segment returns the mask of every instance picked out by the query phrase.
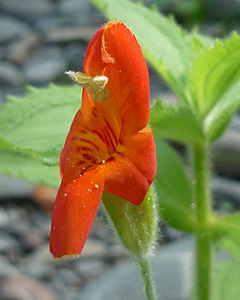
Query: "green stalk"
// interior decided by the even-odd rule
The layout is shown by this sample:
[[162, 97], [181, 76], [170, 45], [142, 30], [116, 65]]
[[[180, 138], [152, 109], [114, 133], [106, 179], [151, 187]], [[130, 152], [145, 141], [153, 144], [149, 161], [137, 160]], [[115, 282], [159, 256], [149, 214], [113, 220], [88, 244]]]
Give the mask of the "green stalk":
[[145, 293], [148, 300], [157, 300], [154, 287], [151, 275], [151, 272], [148, 258], [145, 255], [141, 256], [140, 254], [139, 259], [139, 263], [142, 275], [144, 286]]
[[209, 224], [211, 220], [212, 213], [211, 212], [211, 202], [209, 182], [209, 172], [208, 149], [207, 144], [204, 145], [199, 145], [194, 148], [193, 156], [194, 174], [194, 185], [196, 206], [197, 222], [197, 226], [198, 230], [196, 238], [196, 258], [197, 278], [196, 276], [197, 284], [196, 283], [197, 289], [198, 300], [209, 300], [211, 292], [210, 288], [211, 284], [212, 255], [211, 235], [207, 230]]

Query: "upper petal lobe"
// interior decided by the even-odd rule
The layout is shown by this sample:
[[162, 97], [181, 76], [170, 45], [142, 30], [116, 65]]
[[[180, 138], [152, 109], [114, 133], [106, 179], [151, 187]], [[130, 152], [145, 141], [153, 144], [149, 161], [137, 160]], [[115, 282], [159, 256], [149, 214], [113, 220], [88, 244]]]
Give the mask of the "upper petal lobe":
[[[149, 118], [149, 79], [147, 66], [140, 47], [135, 37], [123, 23], [111, 22], [101, 28], [94, 36], [89, 45], [86, 53], [84, 67], [84, 73], [92, 76], [101, 75], [106, 75], [109, 79], [107, 86], [109, 90], [109, 102], [112, 102], [113, 109], [110, 110], [108, 101], [98, 104], [104, 113], [111, 118], [113, 113], [120, 118], [122, 131], [133, 133], [139, 131], [147, 125]], [[83, 109], [85, 104], [83, 101]]]

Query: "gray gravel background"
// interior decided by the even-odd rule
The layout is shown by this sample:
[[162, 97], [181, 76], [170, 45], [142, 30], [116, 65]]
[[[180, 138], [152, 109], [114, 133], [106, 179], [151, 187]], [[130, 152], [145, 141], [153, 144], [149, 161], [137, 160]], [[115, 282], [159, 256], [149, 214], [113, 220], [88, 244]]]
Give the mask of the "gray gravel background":
[[[100, 209], [94, 225], [81, 257], [76, 260], [54, 260], [48, 250], [48, 244], [51, 214], [48, 206], [43, 206], [43, 201], [52, 202], [55, 191], [48, 191], [46, 199], [40, 198], [41, 207], [36, 202], [36, 187], [23, 181], [0, 176], [0, 300], [50, 300], [54, 299], [65, 300], [100, 300], [104, 299], [113, 300], [142, 299], [141, 284], [138, 272], [129, 259], [125, 256], [121, 247], [117, 245], [113, 236]], [[0, 0], [0, 106], [6, 99], [6, 95], [24, 95], [26, 85], [47, 86], [49, 81], [64, 85], [71, 82], [64, 73], [68, 69], [81, 70], [85, 50], [88, 42], [96, 30], [106, 20], [91, 4], [83, 0]], [[188, 299], [191, 278], [193, 247], [192, 239], [164, 225], [163, 230], [164, 237], [157, 245], [156, 255], [153, 259], [153, 265], [161, 263], [162, 269], [156, 275], [157, 286], [162, 288], [162, 300], [181, 300]], [[225, 136], [213, 146], [213, 161], [217, 175], [212, 183], [215, 193], [216, 208], [221, 214], [238, 210], [240, 206], [240, 118], [236, 116]], [[153, 99], [160, 94], [167, 103], [177, 101], [151, 69], [150, 72], [151, 94]], [[219, 32], [219, 25], [207, 28], [207, 32]], [[183, 279], [179, 286], [179, 278]], [[183, 154], [182, 148], [178, 147]]]

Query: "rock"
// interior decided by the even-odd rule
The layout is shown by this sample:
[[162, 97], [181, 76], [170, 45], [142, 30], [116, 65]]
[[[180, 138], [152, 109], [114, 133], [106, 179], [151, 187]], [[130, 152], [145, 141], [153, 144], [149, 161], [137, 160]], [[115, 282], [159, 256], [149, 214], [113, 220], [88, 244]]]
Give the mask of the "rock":
[[229, 126], [222, 136], [217, 141], [213, 143], [212, 148], [212, 159], [213, 163], [214, 171], [225, 176], [230, 177], [237, 179], [240, 179], [240, 117], [237, 115], [235, 115], [232, 120]]
[[86, 49], [86, 46], [82, 44], [78, 43], [70, 43], [65, 47], [64, 52], [65, 56], [66, 55], [67, 62], [69, 66], [70, 66], [75, 70], [82, 70], [83, 66], [84, 57]]
[[212, 185], [216, 199], [217, 200], [221, 200], [227, 201], [233, 203], [236, 207], [240, 208], [240, 182], [235, 180], [229, 180], [231, 179], [217, 177], [212, 180]]
[[19, 247], [18, 242], [13, 238], [7, 235], [1, 234], [0, 237], [0, 253], [8, 254], [9, 253], [13, 251], [17, 251], [17, 250]]
[[39, 247], [30, 255], [26, 258], [24, 265], [22, 265], [20, 269], [22, 273], [26, 275], [26, 276], [33, 277], [39, 279], [43, 279], [45, 280], [50, 278], [54, 271], [54, 261], [50, 253], [49, 252], [49, 247], [48, 243], [45, 243], [45, 244]]
[[[193, 241], [187, 237], [162, 248], [152, 259], [151, 263], [157, 292], [159, 299], [170, 300], [188, 300], [190, 294], [192, 281], [193, 253]], [[103, 300], [107, 299], [122, 300], [142, 300], [146, 299], [142, 288], [142, 281], [138, 267], [131, 264], [123, 264], [109, 272], [103, 277], [96, 280], [81, 292], [73, 299], [90, 300]]]
[[49, 214], [43, 213], [42, 211], [38, 210], [36, 210], [33, 217], [32, 218], [35, 225], [36, 226], [41, 229], [45, 237], [49, 238], [50, 229], [51, 219], [51, 215]]
[[21, 231], [23, 226], [25, 228], [28, 227], [29, 220], [29, 216], [27, 210], [23, 207], [11, 206], [9, 207], [5, 207], [5, 211], [8, 217], [8, 223], [4, 224], [6, 225], [5, 228], [12, 235], [18, 239], [18, 233], [20, 229]]
[[59, 298], [57, 295], [43, 284], [36, 280], [21, 276], [13, 276], [15, 277], [10, 277], [4, 280], [1, 287], [1, 300], [54, 300], [58, 300]]
[[32, 19], [40, 17], [51, 13], [52, 12], [54, 7], [51, 1], [45, 0], [40, 0], [42, 1], [36, 0], [0, 0], [0, 5], [3, 10], [8, 13], [22, 17], [26, 19]]
[[[24, 96], [26, 91], [24, 86], [17, 85], [13, 86], [9, 85], [4, 85], [6, 86], [0, 86], [1, 87], [0, 96], [0, 110], [1, 108], [1, 104], [5, 102], [9, 96], [15, 96], [20, 97]], [[0, 178], [1, 180], [1, 176], [0, 174]], [[1, 192], [0, 190], [0, 194], [1, 196]], [[1, 183], [0, 185], [1, 187]], [[1, 202], [1, 198], [0, 200]]]
[[57, 190], [54, 188], [49, 187], [45, 186], [37, 185], [34, 190], [34, 196], [33, 194], [34, 199], [42, 209], [45, 213], [47, 213], [51, 212], [57, 194]]
[[37, 34], [33, 33], [24, 37], [20, 40], [17, 41], [10, 46], [9, 49], [8, 59], [17, 64], [22, 65], [27, 61], [28, 57], [32, 55], [32, 54], [40, 45], [41, 41], [40, 37]]
[[[9, 262], [5, 256], [1, 255], [0, 256], [0, 278], [2, 278], [7, 277], [20, 275], [20, 273], [18, 269]], [[2, 299], [1, 296], [0, 299]], [[0, 290], [1, 292], [1, 288]]]
[[66, 26], [66, 22], [65, 21], [61, 16], [55, 14], [53, 15], [49, 15], [39, 19], [35, 21], [35, 29], [40, 32], [44, 35], [48, 33], [49, 31], [58, 29], [63, 28]]
[[86, 0], [61, 0], [58, 8], [58, 12], [61, 16], [61, 17], [65, 19], [66, 23], [71, 24], [75, 24], [82, 26], [90, 25], [89, 15], [90, 15], [92, 7], [91, 7], [90, 3]]
[[220, 20], [222, 23], [224, 19], [226, 21], [232, 20], [237, 17], [238, 17], [240, 8], [239, 1], [235, 0], [218, 0], [218, 1], [211, 3], [213, 4], [207, 4], [210, 6], [209, 17], [212, 20]]
[[24, 68], [24, 76], [27, 82], [31, 84], [36, 84], [38, 85], [45, 84], [58, 78], [63, 75], [67, 68], [65, 58], [60, 48], [55, 47], [50, 48], [45, 48], [40, 51], [33, 57], [27, 62]]
[[29, 26], [24, 22], [16, 18], [11, 17], [7, 16], [6, 17], [2, 16], [0, 16], [0, 43], [4, 43], [9, 41], [27, 36], [31, 31]]
[[81, 254], [81, 258], [94, 257], [102, 257], [104, 256], [106, 252], [105, 245], [103, 242], [94, 240], [89, 238], [88, 238], [86, 243]]
[[22, 82], [22, 76], [21, 72], [13, 63], [6, 61], [0, 61], [0, 86], [11, 86], [20, 85]]
[[151, 100], [156, 100], [159, 96], [164, 100], [163, 96], [167, 98], [168, 99], [166, 100], [171, 99], [171, 101], [167, 101], [167, 104], [171, 104], [173, 103], [172, 100], [172, 98], [174, 102], [177, 102], [177, 98], [176, 97], [173, 93], [169, 92], [169, 89], [164, 81], [150, 65], [149, 67], [150, 86], [150, 90]]
[[62, 300], [73, 299], [72, 295], [71, 297], [71, 292], [75, 292], [75, 291], [79, 286], [81, 283], [81, 281], [74, 271], [69, 269], [63, 268], [58, 270], [52, 280], [51, 284], [55, 291], [60, 295]]
[[1, 208], [0, 209], [0, 229], [4, 228], [8, 225], [9, 221], [9, 218], [5, 210]]
[[46, 242], [43, 234], [41, 230], [37, 228], [32, 228], [28, 230], [22, 235], [21, 240], [22, 247], [25, 253], [27, 253], [31, 252], [42, 245]]
[[81, 258], [77, 261], [75, 269], [80, 276], [81, 276], [89, 278], [96, 277], [102, 274], [104, 274], [105, 269], [106, 271], [106, 266], [104, 262], [102, 260], [92, 259], [81, 259]]
[[1, 108], [2, 103], [4, 103], [6, 98], [4, 93], [2, 92], [0, 92], [0, 110]]
[[0, 47], [0, 60], [2, 60], [6, 59], [7, 55], [7, 51], [6, 47], [2, 46], [4, 47]]
[[96, 27], [86, 27], [82, 28], [78, 27], [74, 27], [76, 28], [63, 28], [50, 31], [46, 36], [47, 43], [48, 42], [63, 43], [69, 42], [82, 41], [89, 42], [89, 41], [94, 34], [98, 28]]
[[109, 247], [106, 254], [105, 261], [110, 264], [122, 261], [126, 261], [127, 258], [126, 253], [123, 247], [119, 244], [113, 244], [113, 245]]
[[[2, 175], [0, 175], [0, 201], [1, 203], [1, 199], [8, 198], [25, 197], [29, 197], [33, 192], [33, 185], [23, 180]], [[0, 71], [1, 69], [1, 62], [0, 64]]]

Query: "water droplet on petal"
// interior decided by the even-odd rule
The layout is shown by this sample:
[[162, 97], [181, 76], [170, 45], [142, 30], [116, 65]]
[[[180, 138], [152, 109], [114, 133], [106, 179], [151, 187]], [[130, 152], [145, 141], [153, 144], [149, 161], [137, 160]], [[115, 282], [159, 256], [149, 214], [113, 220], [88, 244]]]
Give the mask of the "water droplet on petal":
[[98, 184], [94, 184], [95, 188], [99, 188], [99, 185]]
[[65, 198], [67, 195], [67, 193], [64, 193]]
[[87, 189], [88, 193], [89, 192], [93, 191], [91, 189]]

